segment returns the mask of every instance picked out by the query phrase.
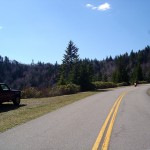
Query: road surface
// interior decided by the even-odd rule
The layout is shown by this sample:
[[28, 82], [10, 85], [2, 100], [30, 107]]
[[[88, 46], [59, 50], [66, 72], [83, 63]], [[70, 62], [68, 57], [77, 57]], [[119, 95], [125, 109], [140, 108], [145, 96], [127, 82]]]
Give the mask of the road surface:
[[[0, 134], [0, 150], [94, 150], [104, 148], [102, 149], [117, 150], [150, 150], [150, 97], [146, 93], [147, 89], [150, 88], [150, 85], [141, 85], [143, 86], [132, 87], [128, 87], [115, 89], [94, 95], [64, 107], [58, 110], [31, 121]], [[111, 115], [109, 119], [109, 114]], [[100, 139], [101, 134], [102, 138]], [[102, 133], [104, 129], [104, 133]]]

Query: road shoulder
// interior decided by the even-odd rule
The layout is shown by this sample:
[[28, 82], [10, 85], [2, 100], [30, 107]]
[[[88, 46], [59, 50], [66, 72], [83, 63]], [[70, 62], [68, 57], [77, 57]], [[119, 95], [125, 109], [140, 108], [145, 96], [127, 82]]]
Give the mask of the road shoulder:
[[147, 91], [147, 93], [150, 97], [150, 87]]

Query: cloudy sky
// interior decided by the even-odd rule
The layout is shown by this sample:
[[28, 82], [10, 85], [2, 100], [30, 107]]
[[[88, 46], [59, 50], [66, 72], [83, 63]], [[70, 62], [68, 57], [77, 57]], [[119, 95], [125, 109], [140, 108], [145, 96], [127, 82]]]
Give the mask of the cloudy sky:
[[60, 64], [69, 41], [72, 40], [79, 49], [80, 58], [88, 58], [101, 60], [107, 56], [113, 56], [123, 54], [126, 52], [130, 53], [131, 50], [137, 51], [150, 44], [150, 21], [149, 17], [150, 11], [149, 7], [150, 5], [150, 0], [75, 0], [76, 1], [68, 0], [0, 0], [0, 56], [8, 56], [12, 60], [16, 60], [20, 62], [30, 64], [33, 59], [35, 63], [39, 61], [54, 63], [58, 61]]

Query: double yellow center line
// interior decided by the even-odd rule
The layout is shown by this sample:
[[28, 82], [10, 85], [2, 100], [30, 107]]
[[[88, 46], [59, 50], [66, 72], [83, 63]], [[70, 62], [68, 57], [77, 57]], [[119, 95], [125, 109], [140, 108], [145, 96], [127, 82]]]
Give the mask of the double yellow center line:
[[[101, 148], [101, 150], [108, 150], [109, 143], [113, 127], [115, 120], [118, 110], [119, 107], [122, 100], [126, 93], [127, 92], [125, 92], [121, 94], [115, 102], [110, 111], [100, 131], [95, 143], [94, 144], [92, 150], [96, 150], [98, 149], [100, 144], [102, 145]], [[105, 137], [103, 137], [104, 135], [104, 131], [105, 133]], [[102, 144], [102, 138], [104, 139]], [[106, 129], [107, 127], [107, 131]]]

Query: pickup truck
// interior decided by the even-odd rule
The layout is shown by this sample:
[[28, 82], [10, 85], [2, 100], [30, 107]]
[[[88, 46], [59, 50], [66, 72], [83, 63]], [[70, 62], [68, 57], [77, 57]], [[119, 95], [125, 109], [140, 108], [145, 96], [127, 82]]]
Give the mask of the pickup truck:
[[0, 104], [2, 104], [4, 102], [8, 102], [12, 101], [15, 106], [19, 106], [21, 97], [21, 91], [19, 90], [13, 90], [10, 88], [9, 87], [9, 86], [4, 83], [0, 83]]

